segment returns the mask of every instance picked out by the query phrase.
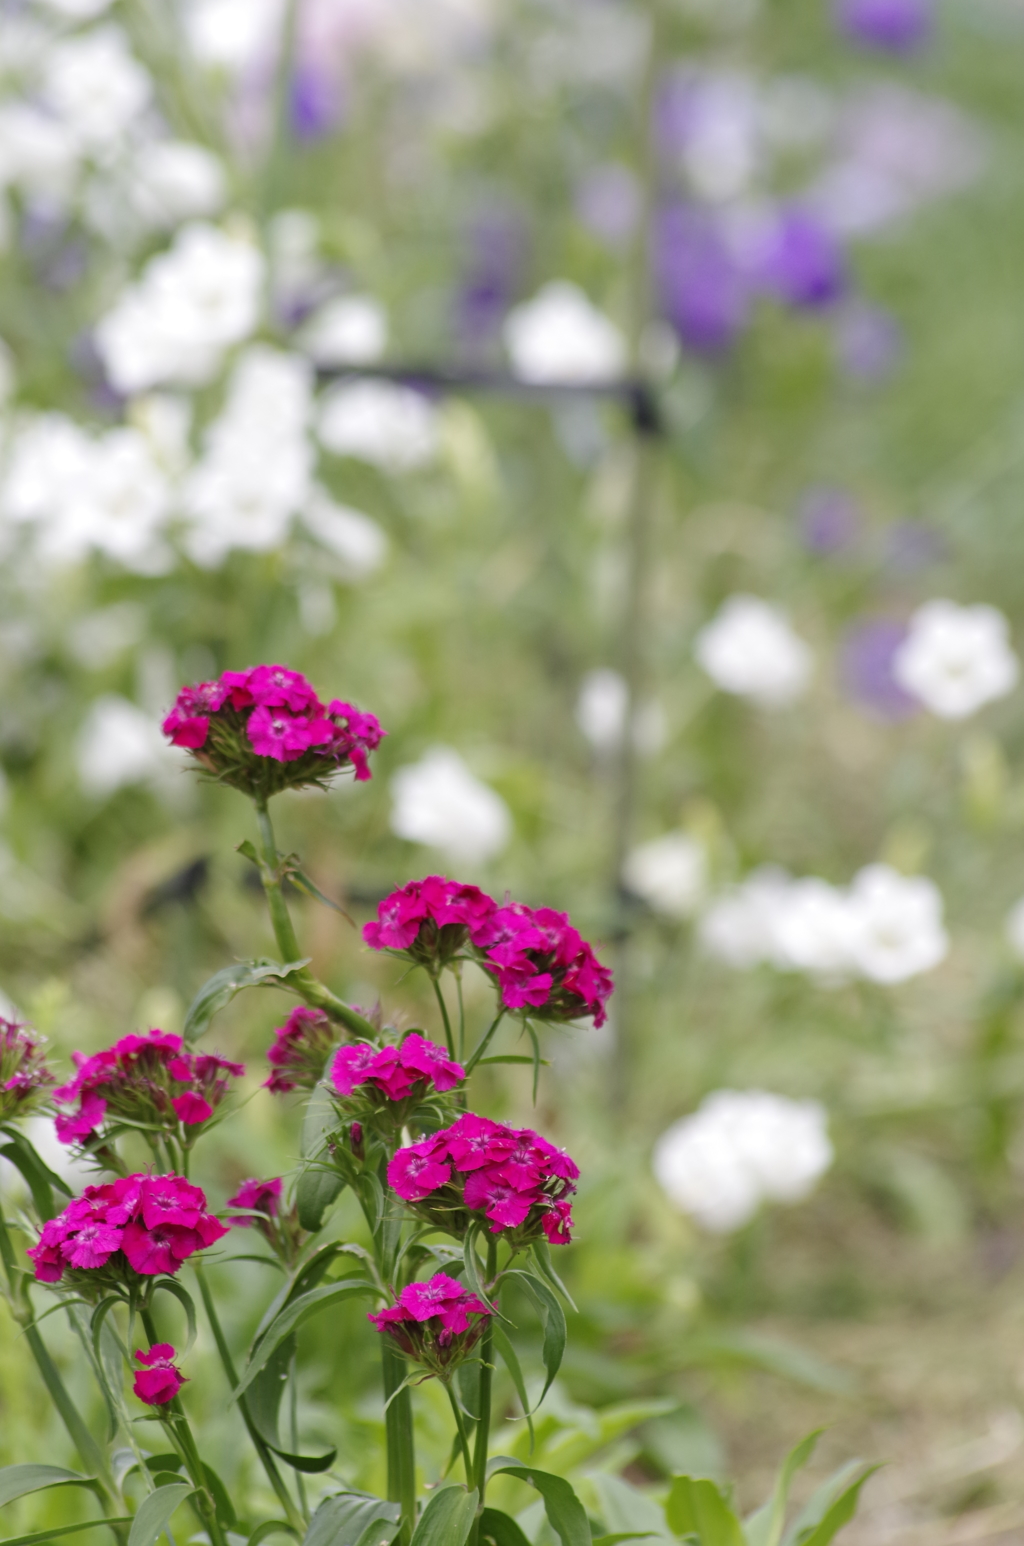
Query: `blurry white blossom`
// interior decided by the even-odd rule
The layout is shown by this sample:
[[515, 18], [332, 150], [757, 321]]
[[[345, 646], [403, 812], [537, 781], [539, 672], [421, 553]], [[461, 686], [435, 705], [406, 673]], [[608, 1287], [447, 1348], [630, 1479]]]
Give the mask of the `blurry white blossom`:
[[822, 879], [811, 877], [792, 881], [781, 898], [773, 923], [777, 964], [837, 982], [848, 975], [853, 967], [852, 954], [856, 924], [850, 899], [847, 894]]
[[411, 388], [383, 381], [339, 383], [323, 396], [317, 433], [327, 451], [361, 459], [390, 472], [405, 472], [423, 466], [434, 458], [439, 446], [438, 410], [430, 399]]
[[85, 152], [102, 152], [117, 146], [143, 111], [148, 107], [152, 94], [152, 83], [148, 73], [133, 56], [123, 33], [116, 27], [106, 27], [57, 42], [47, 54], [42, 89], [45, 103], [67, 127]]
[[762, 964], [783, 964], [776, 929], [777, 920], [793, 882], [787, 871], [775, 866], [763, 866], [753, 871], [741, 882], [715, 899], [700, 919], [699, 939], [706, 952], [735, 969], [744, 970]]
[[130, 406], [130, 420], [145, 438], [159, 464], [171, 474], [178, 475], [184, 471], [190, 459], [189, 437], [192, 419], [192, 406], [189, 399], [172, 393], [154, 392], [134, 399]]
[[265, 266], [262, 254], [251, 242], [204, 223], [193, 223], [181, 228], [171, 248], [150, 260], [138, 282], [128, 288], [96, 328], [96, 344], [115, 389], [128, 395], [165, 382], [201, 386], [215, 374], [226, 348], [250, 336], [258, 322]]
[[625, 679], [620, 673], [609, 668], [599, 668], [587, 673], [583, 680], [576, 705], [575, 717], [580, 730], [597, 752], [610, 752], [621, 744], [629, 705], [629, 690]]
[[694, 191], [701, 197], [716, 201], [735, 199], [748, 191], [759, 169], [761, 158], [758, 95], [754, 79], [738, 71], [721, 71], [696, 74], [688, 83], [685, 133], [681, 136], [680, 159]]
[[345, 577], [354, 580], [364, 579], [379, 569], [387, 557], [388, 539], [380, 525], [370, 517], [359, 511], [338, 503], [322, 487], [316, 486], [311, 492], [302, 512], [302, 522], [311, 535], [340, 561]]
[[1008, 621], [1002, 613], [988, 605], [962, 607], [949, 600], [935, 600], [919, 608], [912, 616], [907, 636], [893, 657], [893, 675], [900, 686], [941, 718], [958, 719], [967, 717], [988, 702], [1008, 694], [1019, 680], [1019, 660], [1010, 646]]
[[387, 345], [388, 333], [387, 313], [379, 302], [368, 296], [348, 295], [334, 298], [323, 305], [306, 320], [295, 340], [318, 365], [325, 367], [371, 363], [380, 359]]
[[834, 1152], [827, 1132], [827, 1114], [819, 1102], [791, 1100], [768, 1092], [721, 1090], [705, 1098], [697, 1112], [671, 1126], [656, 1143], [651, 1163], [657, 1180], [674, 1204], [713, 1233], [730, 1233], [746, 1224], [764, 1202], [796, 1203], [807, 1197], [833, 1162]]
[[504, 325], [504, 341], [516, 374], [525, 381], [537, 383], [601, 381], [616, 378], [626, 366], [626, 345], [620, 330], [592, 304], [579, 286], [566, 281], [555, 281], [545, 285], [532, 300], [510, 311]]
[[653, 910], [678, 919], [690, 917], [697, 909], [703, 899], [707, 876], [707, 857], [704, 847], [695, 839], [682, 832], [671, 832], [635, 848], [629, 853], [623, 867], [622, 878], [631, 892], [646, 902]]
[[46, 198], [61, 206], [70, 198], [78, 165], [78, 153], [73, 135], [65, 125], [30, 104], [15, 101], [0, 105], [0, 190], [11, 185], [32, 196]]
[[885, 864], [873, 864], [859, 871], [849, 891], [852, 915], [851, 956], [858, 971], [869, 980], [884, 984], [895, 984], [935, 968], [948, 954], [949, 938], [943, 926], [943, 901], [937, 887], [928, 877], [905, 877]]
[[201, 145], [172, 140], [150, 142], [139, 149], [133, 159], [130, 171], [130, 195], [135, 211], [147, 226], [172, 228], [184, 220], [218, 214], [224, 206], [227, 190], [225, 170], [218, 157]]
[[457, 752], [441, 746], [428, 751], [419, 762], [399, 769], [389, 782], [393, 801], [390, 828], [399, 837], [439, 850], [453, 863], [481, 864], [504, 850], [512, 834], [512, 818], [506, 803], [494, 790], [473, 775]]
[[1005, 923], [1005, 936], [1015, 955], [1024, 961], [1024, 897], [1016, 903], [1007, 916]]
[[168, 751], [157, 722], [128, 700], [116, 694], [107, 694], [95, 700], [77, 737], [76, 760], [79, 780], [85, 793], [94, 798], [106, 798], [122, 787], [145, 781], [164, 772], [168, 765]]
[[308, 363], [299, 356], [283, 354], [265, 345], [253, 345], [240, 358], [231, 379], [225, 408], [207, 432], [204, 454], [186, 481], [182, 506], [189, 524], [184, 541], [194, 561], [209, 568], [221, 563], [230, 550], [268, 551], [284, 541], [293, 515], [302, 507], [309, 493], [314, 457], [308, 433], [312, 403], [312, 381]]
[[277, 40], [285, 9], [284, 0], [190, 0], [184, 11], [185, 32], [193, 54], [201, 64], [235, 73], [242, 71], [272, 50]]
[[781, 706], [798, 698], [805, 691], [814, 670], [814, 658], [808, 645], [795, 633], [783, 611], [756, 597], [740, 593], [727, 599], [713, 620], [698, 633], [695, 643], [695, 655], [702, 668], [721, 690], [750, 698], [766, 706]]
[[87, 20], [95, 18], [111, 7], [113, 0], [41, 0], [45, 6], [63, 16], [73, 20]]

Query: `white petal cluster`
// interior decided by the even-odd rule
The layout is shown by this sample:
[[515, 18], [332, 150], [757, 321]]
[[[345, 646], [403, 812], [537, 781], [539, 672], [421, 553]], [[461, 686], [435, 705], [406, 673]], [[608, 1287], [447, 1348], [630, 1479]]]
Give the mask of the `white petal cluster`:
[[833, 1162], [834, 1152], [827, 1131], [827, 1113], [818, 1102], [793, 1100], [761, 1090], [738, 1091], [723, 1089], [707, 1097], [696, 1113], [675, 1123], [657, 1140], [652, 1159], [655, 1177], [672, 1202], [709, 1232], [726, 1234], [746, 1224], [765, 1202], [795, 1203], [807, 1197]]
[[226, 174], [220, 159], [205, 147], [186, 141], [169, 140], [148, 142], [140, 146], [131, 163], [129, 175], [129, 196], [135, 212], [146, 227], [171, 229], [186, 220], [218, 215], [223, 209], [227, 194]]
[[676, 919], [689, 918], [696, 912], [704, 898], [707, 881], [707, 856], [704, 846], [684, 832], [671, 832], [635, 848], [629, 853], [623, 866], [622, 879], [630, 891], [649, 905], [654, 911]]
[[133, 394], [160, 384], [204, 385], [213, 378], [227, 349], [252, 335], [259, 319], [265, 272], [264, 258], [252, 241], [197, 221], [180, 228], [172, 247], [150, 260], [137, 284], [132, 285], [96, 327], [96, 343], [113, 386], [122, 393]]
[[474, 776], [456, 751], [445, 747], [435, 747], [418, 762], [398, 769], [389, 783], [392, 797], [391, 829], [397, 836], [438, 850], [453, 863], [482, 863], [504, 851], [512, 834], [512, 818], [506, 803], [494, 790]]
[[194, 561], [209, 568], [219, 565], [230, 550], [268, 551], [282, 544], [293, 517], [310, 493], [314, 456], [308, 432], [312, 410], [312, 385], [310, 367], [300, 356], [287, 355], [263, 345], [253, 345], [241, 355], [233, 373], [224, 410], [207, 432], [204, 454], [188, 478], [184, 490], [184, 512], [190, 524], [184, 542]]
[[116, 147], [150, 103], [153, 85], [148, 73], [132, 55], [124, 34], [116, 27], [105, 27], [57, 42], [47, 53], [41, 93], [46, 107], [69, 129], [79, 149], [86, 154], [103, 153]]
[[285, 10], [283, 0], [192, 0], [185, 9], [184, 26], [189, 45], [195, 57], [202, 65], [235, 73], [246, 69], [274, 49]]
[[415, 389], [383, 381], [340, 383], [325, 394], [319, 415], [318, 432], [322, 445], [335, 455], [358, 458], [389, 472], [407, 472], [423, 466], [433, 460], [439, 447], [440, 435], [438, 410], [431, 400]]
[[1019, 680], [1020, 664], [1010, 644], [1008, 619], [999, 611], [989, 605], [961, 606], [949, 600], [934, 600], [919, 608], [911, 618], [908, 634], [893, 658], [893, 674], [900, 685], [938, 717], [954, 720], [968, 717], [984, 705], [1011, 692]]
[[321, 486], [315, 486], [301, 511], [303, 525], [319, 543], [339, 561], [342, 578], [356, 580], [367, 578], [379, 570], [386, 560], [389, 546], [386, 534], [377, 522], [362, 512], [337, 502]]
[[85, 793], [94, 798], [106, 798], [122, 787], [146, 781], [167, 772], [174, 761], [161, 734], [159, 724], [135, 704], [117, 694], [107, 694], [95, 700], [79, 733], [76, 745], [76, 757], [79, 780]]
[[388, 319], [386, 311], [373, 297], [362, 295], [343, 295], [326, 302], [309, 317], [298, 334], [296, 341], [319, 366], [331, 367], [372, 363], [380, 359], [386, 348], [388, 337]]
[[577, 383], [610, 380], [621, 374], [626, 364], [625, 340], [616, 325], [592, 304], [581, 288], [567, 281], [555, 281], [546, 285], [532, 300], [512, 310], [504, 323], [504, 341], [514, 370], [522, 380], [533, 383], [570, 382]]
[[713, 902], [701, 919], [699, 936], [706, 951], [737, 970], [762, 964], [805, 973], [831, 984], [857, 977], [885, 985], [896, 985], [935, 968], [947, 955], [950, 941], [943, 923], [943, 901], [936, 885], [926, 877], [905, 877], [886, 864], [873, 864], [861, 870], [845, 891], [815, 877], [795, 880], [773, 867], [755, 871], [745, 881]]
[[713, 620], [700, 631], [694, 645], [698, 663], [719, 688], [732, 694], [747, 697], [767, 707], [783, 706], [799, 698], [807, 688], [814, 670], [814, 658], [808, 645], [795, 633], [784, 612], [759, 598], [739, 593], [726, 600]]
[[70, 198], [78, 168], [78, 152], [74, 136], [68, 127], [37, 107], [25, 102], [11, 101], [0, 106], [0, 190], [10, 187], [46, 200], [57, 207], [62, 207]]

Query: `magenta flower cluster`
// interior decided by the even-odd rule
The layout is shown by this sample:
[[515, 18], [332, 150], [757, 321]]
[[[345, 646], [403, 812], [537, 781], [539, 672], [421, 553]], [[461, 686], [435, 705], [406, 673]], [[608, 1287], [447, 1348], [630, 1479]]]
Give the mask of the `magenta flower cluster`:
[[67, 1270], [102, 1274], [103, 1286], [126, 1285], [141, 1277], [176, 1274], [184, 1260], [221, 1239], [228, 1228], [208, 1212], [204, 1191], [177, 1175], [134, 1174], [107, 1184], [90, 1186], [59, 1215], [44, 1224], [38, 1244], [26, 1253], [34, 1262], [36, 1280], [58, 1284]]
[[158, 1129], [199, 1126], [209, 1121], [228, 1091], [230, 1079], [243, 1075], [245, 1066], [211, 1054], [186, 1051], [182, 1037], [156, 1029], [143, 1034], [131, 1034], [91, 1057], [73, 1054], [78, 1070], [75, 1079], [53, 1091], [56, 1102], [75, 1108], [56, 1117], [57, 1137], [66, 1144], [87, 1142], [107, 1120], [121, 1118]]
[[363, 937], [373, 949], [393, 951], [436, 972], [462, 951], [495, 976], [504, 1008], [542, 1019], [569, 1020], [592, 1014], [597, 1027], [606, 1021], [606, 1004], [614, 986], [611, 972], [599, 962], [592, 948], [571, 925], [568, 915], [546, 908], [535, 910], [516, 902], [500, 906], [477, 888], [431, 876], [395, 891], [379, 904], [377, 920], [364, 925]]
[[45, 1062], [44, 1040], [23, 1024], [0, 1017], [0, 1120], [22, 1113], [55, 1082]]
[[139, 1349], [135, 1353], [135, 1360], [144, 1367], [135, 1373], [132, 1393], [145, 1404], [154, 1406], [167, 1405], [178, 1393], [187, 1380], [175, 1363], [176, 1351], [172, 1344], [165, 1343], [154, 1344], [146, 1353]]
[[516, 1130], [467, 1112], [451, 1126], [397, 1152], [388, 1167], [388, 1183], [421, 1217], [453, 1234], [462, 1236], [472, 1219], [486, 1219], [491, 1233], [505, 1233], [517, 1247], [543, 1234], [552, 1245], [570, 1243], [572, 1219], [570, 1200], [580, 1171], [570, 1157], [530, 1129]]
[[273, 1071], [264, 1086], [275, 1093], [287, 1093], [298, 1088], [312, 1090], [324, 1075], [329, 1054], [335, 1042], [335, 1033], [324, 1011], [297, 1005], [284, 1025], [274, 1031], [275, 1040], [266, 1054]]
[[[227, 1206], [245, 1210], [249, 1213], [261, 1215], [268, 1219], [277, 1216], [282, 1189], [282, 1182], [280, 1178], [261, 1180], [252, 1178], [243, 1181], [235, 1195], [228, 1200]], [[259, 1222], [257, 1218], [249, 1217], [232, 1218], [232, 1223], [239, 1227], [249, 1227]]]
[[[261, 665], [245, 671], [226, 671], [219, 679], [182, 688], [162, 727], [172, 743], [188, 750], [214, 776], [251, 794], [266, 795], [286, 787], [321, 781], [346, 766], [352, 766], [357, 782], [371, 778], [367, 755], [377, 748], [384, 734], [376, 718], [337, 698], [325, 705], [305, 676], [280, 665]], [[276, 773], [269, 765], [280, 764]]]
[[415, 1282], [404, 1288], [395, 1305], [367, 1316], [380, 1333], [390, 1335], [406, 1356], [424, 1364], [435, 1373], [446, 1374], [469, 1353], [479, 1340], [491, 1312], [481, 1299], [449, 1276], [439, 1272], [427, 1282]]
[[350, 1097], [357, 1090], [380, 1103], [399, 1103], [409, 1099], [420, 1103], [431, 1088], [442, 1093], [454, 1088], [466, 1078], [464, 1067], [448, 1057], [444, 1049], [415, 1032], [410, 1032], [398, 1046], [375, 1047], [372, 1043], [362, 1042], [340, 1046], [331, 1062], [329, 1076], [333, 1089], [342, 1097]]

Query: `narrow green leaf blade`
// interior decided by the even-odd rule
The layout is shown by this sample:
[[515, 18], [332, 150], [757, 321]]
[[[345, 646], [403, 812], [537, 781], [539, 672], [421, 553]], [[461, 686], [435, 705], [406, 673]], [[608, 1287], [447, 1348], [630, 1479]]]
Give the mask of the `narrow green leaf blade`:
[[310, 1233], [317, 1233], [323, 1226], [325, 1215], [345, 1187], [345, 1178], [321, 1165], [309, 1165], [302, 1171], [297, 1181], [295, 1193], [300, 1226]]
[[154, 1292], [163, 1291], [170, 1294], [181, 1304], [186, 1316], [187, 1330], [187, 1340], [181, 1351], [182, 1356], [188, 1354], [194, 1345], [197, 1333], [197, 1317], [195, 1304], [188, 1292], [182, 1284], [170, 1277], [159, 1278], [154, 1287]]
[[500, 1464], [493, 1468], [493, 1474], [503, 1473], [512, 1475], [534, 1487], [542, 1496], [548, 1521], [564, 1546], [592, 1546], [592, 1534], [586, 1513], [570, 1484], [563, 1478], [520, 1465]]
[[400, 1506], [368, 1494], [353, 1492], [332, 1495], [322, 1501], [315, 1512], [301, 1546], [359, 1546], [368, 1529], [375, 1525], [383, 1527], [397, 1526], [400, 1518]]
[[514, 1269], [512, 1274], [523, 1279], [528, 1290], [540, 1307], [544, 1328], [542, 1356], [546, 1374], [546, 1381], [541, 1395], [534, 1408], [535, 1412], [540, 1407], [559, 1370], [566, 1345], [567, 1333], [564, 1313], [556, 1295], [545, 1281], [524, 1269]]
[[68, 1485], [95, 1486], [95, 1479], [54, 1465], [28, 1463], [8, 1466], [0, 1469], [0, 1507], [28, 1494], [54, 1487]]
[[535, 1441], [531, 1410], [529, 1403], [521, 1367], [515, 1350], [503, 1328], [495, 1320], [491, 1329], [494, 1342], [510, 1373], [528, 1425], [531, 1441], [531, 1455]]
[[14, 1537], [4, 1538], [3, 1546], [49, 1546], [49, 1543], [57, 1539], [101, 1527], [130, 1525], [133, 1521], [127, 1516], [104, 1518], [55, 1529], [51, 1528]]
[[54, 1188], [68, 1198], [71, 1194], [65, 1182], [47, 1167], [24, 1135], [6, 1130], [8, 1141], [0, 1148], [0, 1152], [19, 1171], [28, 1186], [37, 1212], [44, 1221], [51, 1219], [59, 1211], [53, 1197]]
[[239, 1384], [233, 1393], [235, 1400], [247, 1389], [284, 1339], [299, 1328], [306, 1319], [322, 1310], [359, 1294], [371, 1294], [376, 1292], [371, 1284], [364, 1279], [349, 1279], [312, 1290], [286, 1305], [253, 1351], [248, 1365]]
[[859, 1500], [860, 1491], [869, 1478], [880, 1467], [872, 1466], [851, 1486], [847, 1488], [831, 1506], [815, 1529], [801, 1541], [800, 1546], [828, 1546], [843, 1527], [852, 1520], [856, 1512]]
[[507, 1514], [492, 1508], [486, 1508], [482, 1511], [480, 1523], [480, 1538], [481, 1546], [530, 1546], [530, 1542], [514, 1519]]
[[476, 1490], [468, 1492], [461, 1486], [450, 1486], [436, 1492], [427, 1505], [412, 1538], [411, 1546], [464, 1546], [476, 1517], [478, 1494]]
[[264, 1541], [276, 1535], [290, 1535], [296, 1542], [300, 1540], [299, 1533], [288, 1521], [271, 1520], [265, 1522], [256, 1528], [249, 1537], [247, 1546], [261, 1546]]
[[228, 1005], [237, 993], [246, 988], [277, 980], [283, 982], [292, 974], [309, 964], [310, 958], [282, 964], [267, 957], [233, 964], [218, 971], [200, 988], [187, 1012], [183, 1032], [186, 1041], [196, 1039], [207, 1031], [215, 1015]]
[[742, 1527], [715, 1484], [709, 1480], [678, 1476], [673, 1482], [666, 1505], [666, 1517], [669, 1527], [679, 1535], [697, 1537], [701, 1546], [746, 1546]]
[[128, 1540], [128, 1546], [154, 1546], [178, 1507], [195, 1492], [191, 1483], [183, 1482], [160, 1487], [143, 1500], [134, 1518]]
[[756, 1515], [745, 1523], [747, 1546], [778, 1546], [782, 1538], [790, 1489], [796, 1472], [809, 1462], [822, 1431], [818, 1429], [807, 1436], [790, 1451], [780, 1469], [771, 1499]]

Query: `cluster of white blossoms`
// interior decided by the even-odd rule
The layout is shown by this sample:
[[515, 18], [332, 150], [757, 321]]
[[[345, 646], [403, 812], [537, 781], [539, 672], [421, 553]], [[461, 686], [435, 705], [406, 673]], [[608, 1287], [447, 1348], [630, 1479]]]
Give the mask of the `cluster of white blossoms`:
[[552, 281], [531, 300], [511, 310], [504, 323], [504, 343], [516, 374], [524, 381], [536, 384], [565, 383], [595, 383], [614, 379], [622, 374], [627, 362], [626, 340], [614, 323], [596, 308], [580, 288], [569, 281]]
[[389, 781], [392, 798], [391, 829], [398, 837], [435, 849], [453, 864], [482, 864], [505, 850], [512, 835], [512, 815], [501, 796], [472, 773], [461, 756], [451, 748], [439, 746], [428, 751], [419, 762], [398, 769]]
[[802, 696], [814, 672], [814, 658], [809, 646], [796, 633], [782, 610], [752, 595], [738, 594], [727, 599], [713, 620], [698, 633], [694, 648], [697, 662], [722, 691], [749, 698], [768, 707], [783, 706]]
[[794, 1100], [759, 1090], [737, 1091], [724, 1089], [707, 1096], [697, 1112], [677, 1122], [659, 1138], [651, 1158], [655, 1177], [672, 1202], [709, 1232], [726, 1234], [745, 1225], [765, 1202], [795, 1203], [807, 1197], [835, 1158], [827, 1129], [827, 1114], [819, 1102]]
[[925, 876], [907, 877], [881, 862], [864, 867], [845, 890], [818, 878], [792, 879], [785, 871], [770, 866], [755, 871], [741, 883], [713, 901], [699, 922], [699, 937], [704, 950], [734, 968], [745, 970], [764, 963], [780, 970], [804, 972], [827, 984], [837, 984], [858, 977], [884, 985], [895, 985], [936, 968], [949, 952], [949, 938], [943, 923], [943, 901], [937, 886]]
[[635, 848], [628, 854], [623, 867], [622, 880], [630, 892], [644, 901], [654, 911], [678, 920], [691, 918], [699, 909], [705, 898], [708, 875], [708, 861], [705, 846], [684, 832], [678, 831], [665, 834]]

